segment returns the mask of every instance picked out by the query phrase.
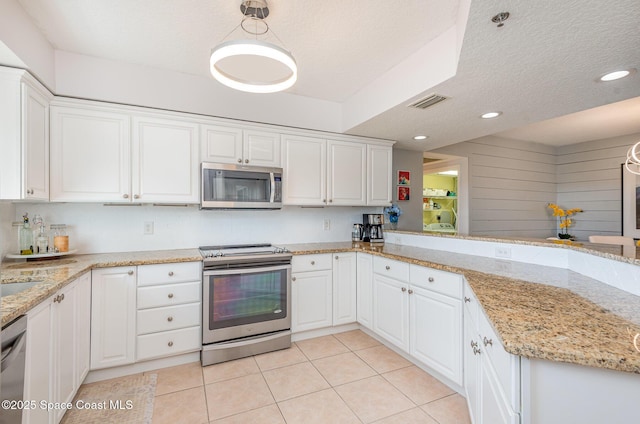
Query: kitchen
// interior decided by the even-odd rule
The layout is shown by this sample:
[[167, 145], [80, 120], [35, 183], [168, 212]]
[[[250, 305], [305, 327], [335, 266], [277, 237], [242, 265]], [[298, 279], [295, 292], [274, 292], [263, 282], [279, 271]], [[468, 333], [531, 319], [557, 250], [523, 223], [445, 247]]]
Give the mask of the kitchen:
[[[11, 251], [14, 239], [9, 225], [28, 211], [45, 217], [51, 223], [66, 223], [69, 227], [71, 243], [79, 252], [92, 253], [194, 248], [220, 240], [236, 243], [270, 242], [274, 245], [315, 242], [338, 242], [348, 240], [352, 223], [361, 221], [362, 213], [380, 213], [380, 207], [331, 206], [325, 208], [286, 206], [281, 210], [256, 212], [244, 211], [201, 211], [195, 206], [105, 206], [101, 203], [4, 203], [0, 204], [3, 227], [3, 255]], [[95, 58], [49, 47], [22, 8], [29, 8], [29, 2], [5, 2], [11, 13], [3, 14], [9, 34], [0, 33], [0, 39], [13, 49], [46, 84], [55, 88], [55, 94], [215, 116], [220, 116], [292, 127], [318, 129], [335, 133], [345, 132], [337, 123], [340, 119], [332, 103], [325, 101], [313, 101], [310, 97], [278, 95], [266, 97], [239, 94], [244, 101], [241, 108], [235, 101], [212, 103], [208, 98], [227, 98], [230, 92], [215, 85], [212, 80], [128, 63]], [[580, 105], [566, 105], [563, 114], [640, 95], [632, 81], [621, 80], [617, 90], [601, 89], [601, 98], [592, 98]], [[526, 123], [522, 112], [516, 121], [473, 124], [477, 131], [474, 136], [463, 135], [458, 139], [446, 136], [443, 141], [454, 142], [493, 133]], [[467, 31], [497, 31], [494, 25], [484, 23], [497, 12], [490, 7], [472, 4], [470, 19], [474, 24]], [[383, 131], [376, 131], [375, 137], [364, 129], [351, 132], [359, 135], [401, 141], [405, 150], [412, 135], [387, 136]], [[532, 121], [541, 120], [561, 113], [543, 109], [535, 113], [527, 111]], [[234, 21], [238, 13], [235, 4], [227, 16]], [[439, 147], [436, 135], [432, 135], [429, 149]], [[351, 111], [355, 114], [360, 106], [354, 97]], [[164, 89], [168, 84], [181, 89], [170, 92]], [[455, 105], [455, 97], [438, 106]], [[42, 11], [36, 6], [29, 11], [35, 15]], [[508, 30], [513, 20], [506, 22], [503, 30]], [[405, 169], [404, 164], [396, 164], [393, 169]], [[151, 222], [152, 234], [144, 234]], [[374, 113], [370, 109], [362, 108], [361, 113]], [[405, 97], [422, 97], [415, 92]], [[272, 22], [275, 31], [283, 27]], [[213, 38], [215, 44], [224, 34]], [[394, 159], [403, 156], [394, 151]], [[427, 150], [426, 145], [420, 145], [419, 150]], [[627, 50], [626, 55], [632, 55], [634, 50]], [[519, 15], [512, 11], [514, 20]], [[31, 43], [20, 42], [18, 37]], [[368, 124], [376, 127], [374, 120]]]

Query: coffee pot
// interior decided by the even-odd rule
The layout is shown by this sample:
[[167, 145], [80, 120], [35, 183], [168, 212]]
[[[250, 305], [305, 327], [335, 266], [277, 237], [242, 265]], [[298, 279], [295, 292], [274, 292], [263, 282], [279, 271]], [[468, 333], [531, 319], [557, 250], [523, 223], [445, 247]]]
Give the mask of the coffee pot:
[[354, 225], [353, 223], [352, 236], [352, 241], [358, 241], [362, 240], [363, 236], [363, 224], [355, 223]]
[[363, 232], [362, 241], [368, 241], [371, 243], [384, 243], [383, 229], [384, 219], [384, 215], [380, 214], [363, 214]]

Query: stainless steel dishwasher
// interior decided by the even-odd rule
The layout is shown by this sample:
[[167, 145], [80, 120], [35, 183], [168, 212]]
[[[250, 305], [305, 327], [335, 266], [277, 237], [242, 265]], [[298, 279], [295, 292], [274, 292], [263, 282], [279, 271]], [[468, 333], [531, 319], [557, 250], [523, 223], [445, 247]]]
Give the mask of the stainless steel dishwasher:
[[7, 400], [17, 402], [10, 402], [9, 408], [4, 407], [0, 408], [0, 424], [6, 424], [21, 423], [22, 419], [22, 405], [24, 386], [27, 316], [21, 316], [3, 327], [0, 336], [2, 349], [1, 370], [1, 396], [3, 401]]

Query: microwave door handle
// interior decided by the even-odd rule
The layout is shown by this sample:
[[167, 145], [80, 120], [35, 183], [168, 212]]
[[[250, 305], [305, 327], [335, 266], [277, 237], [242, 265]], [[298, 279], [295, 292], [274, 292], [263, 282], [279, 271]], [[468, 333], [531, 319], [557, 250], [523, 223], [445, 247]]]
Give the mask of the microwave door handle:
[[271, 188], [270, 193], [270, 203], [274, 203], [275, 199], [275, 177], [274, 172], [270, 172], [270, 184]]

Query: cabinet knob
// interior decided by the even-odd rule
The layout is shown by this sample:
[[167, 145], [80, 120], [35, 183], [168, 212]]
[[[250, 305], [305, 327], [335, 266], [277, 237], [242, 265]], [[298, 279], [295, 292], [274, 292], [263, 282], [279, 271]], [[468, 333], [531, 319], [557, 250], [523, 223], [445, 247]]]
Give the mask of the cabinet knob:
[[169, 347], [172, 347], [173, 345], [173, 341], [169, 341], [168, 344]]
[[138, 199], [141, 197], [137, 194], [136, 193], [133, 197], [135, 198], [133, 199]]
[[390, 266], [386, 265], [388, 266], [385, 266], [386, 271], [387, 270], [390, 270]]
[[170, 315], [167, 319], [168, 322], [172, 322], [173, 321], [173, 317], [171, 316]]
[[242, 163], [242, 159], [240, 158], [238, 158], [237, 162], [240, 163]]
[[335, 259], [338, 260], [339, 258], [338, 254], [337, 256], [336, 254]]
[[33, 195], [34, 194], [34, 190], [32, 189], [27, 189], [26, 193], [29, 195]]
[[428, 280], [428, 282], [434, 282], [434, 277], [429, 277]]
[[169, 293], [168, 296], [169, 300], [170, 299], [174, 297], [174, 294], [173, 293]]
[[468, 297], [464, 297], [464, 302], [466, 303], [470, 303], [471, 299]]
[[487, 339], [487, 338], [485, 335], [483, 338], [483, 343], [485, 347], [489, 345], [491, 345], [492, 347], [493, 341], [492, 343], [492, 339]]
[[315, 265], [315, 261], [311, 261], [311, 265]]
[[132, 270], [130, 270], [126, 273], [131, 276], [132, 275], [134, 274], [134, 271]]
[[292, 281], [296, 281], [296, 277], [292, 277]]
[[249, 159], [245, 159], [245, 163], [249, 164], [247, 163], [249, 163]]
[[326, 199], [322, 199], [322, 202], [325, 203], [326, 203]]
[[173, 276], [174, 276], [174, 272], [173, 271], [169, 271], [168, 274], [170, 277]]
[[128, 199], [129, 198], [129, 194], [123, 194], [123, 198]]
[[406, 287], [402, 287], [401, 289], [403, 293], [404, 292], [407, 290]]
[[332, 199], [329, 199], [329, 203], [332, 203]]
[[408, 291], [409, 294], [412, 294], [413, 292], [412, 288], [411, 290], [410, 288]]

